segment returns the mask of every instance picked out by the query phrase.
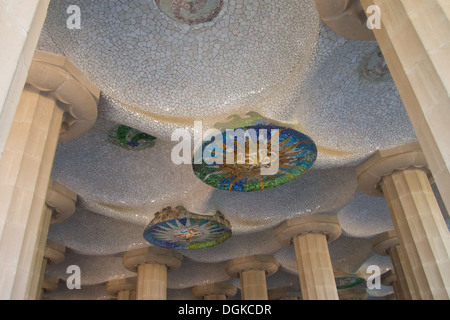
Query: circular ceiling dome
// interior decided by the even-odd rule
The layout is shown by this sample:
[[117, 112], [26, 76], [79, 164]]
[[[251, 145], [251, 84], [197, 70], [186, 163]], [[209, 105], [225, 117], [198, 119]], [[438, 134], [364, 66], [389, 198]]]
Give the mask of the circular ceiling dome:
[[319, 37], [320, 21], [313, 0], [286, 0], [281, 4], [271, 0], [138, 0], [134, 1], [122, 0], [78, 0], [77, 4], [81, 10], [81, 29], [67, 29], [67, 19], [71, 16], [66, 12], [73, 0], [51, 1], [45, 27], [45, 34], [52, 42], [51, 50], [64, 54], [109, 97], [120, 102], [125, 108], [149, 117], [163, 116], [172, 119], [189, 119], [228, 113], [246, 108], [254, 110], [269, 98], [282, 89], [286, 96], [298, 94], [298, 84], [303, 78], [312, 59], [312, 53]]

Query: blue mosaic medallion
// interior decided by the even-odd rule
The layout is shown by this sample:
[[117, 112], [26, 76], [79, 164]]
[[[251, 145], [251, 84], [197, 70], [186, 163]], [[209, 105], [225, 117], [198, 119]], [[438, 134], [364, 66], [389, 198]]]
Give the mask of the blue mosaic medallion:
[[219, 244], [227, 240], [232, 235], [231, 227], [229, 223], [219, 211], [213, 216], [199, 215], [188, 212], [182, 207], [178, 207], [174, 209], [168, 207], [157, 213], [151, 223], [145, 229], [143, 235], [148, 242], [156, 246], [173, 249], [199, 249], [211, 247]]
[[[263, 123], [234, 129], [221, 129], [221, 136], [216, 136], [203, 142], [202, 148], [195, 152], [193, 164], [193, 170], [197, 177], [209, 185], [222, 190], [244, 192], [263, 190], [279, 186], [296, 179], [312, 166], [317, 157], [317, 147], [310, 137], [291, 128]], [[198, 158], [202, 159], [202, 163], [195, 163]]]

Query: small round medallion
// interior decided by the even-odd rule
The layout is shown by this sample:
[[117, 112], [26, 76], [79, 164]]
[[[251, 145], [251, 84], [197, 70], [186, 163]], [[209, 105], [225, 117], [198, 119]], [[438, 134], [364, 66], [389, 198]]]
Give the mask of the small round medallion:
[[213, 20], [220, 12], [223, 6], [223, 0], [155, 0], [156, 3], [160, 10], [173, 20], [179, 23], [193, 25], [204, 23]]

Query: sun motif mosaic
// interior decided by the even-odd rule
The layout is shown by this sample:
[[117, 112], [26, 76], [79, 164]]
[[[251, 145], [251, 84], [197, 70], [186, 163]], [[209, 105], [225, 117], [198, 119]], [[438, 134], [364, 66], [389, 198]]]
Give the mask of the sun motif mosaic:
[[366, 78], [373, 80], [386, 80], [391, 78], [390, 72], [385, 60], [382, 52], [380, 48], [378, 48], [372, 52], [366, 60], [363, 67], [363, 73]]
[[231, 227], [229, 223], [219, 211], [213, 216], [199, 215], [188, 212], [182, 207], [178, 207], [174, 209], [168, 207], [157, 213], [151, 223], [145, 229], [143, 235], [148, 242], [156, 246], [173, 249], [199, 249], [211, 247], [219, 244], [227, 240], [232, 235]]
[[173, 20], [174, 20], [180, 23], [192, 25], [203, 23], [213, 20], [220, 12], [223, 6], [223, 0], [155, 0], [156, 3], [160, 10]]
[[[249, 126], [233, 129], [222, 129], [219, 137], [215, 136], [204, 142], [201, 149], [196, 150], [193, 163], [193, 170], [197, 177], [207, 184], [219, 189], [230, 191], [247, 192], [267, 189], [282, 185], [299, 177], [312, 166], [317, 157], [317, 147], [310, 137], [291, 128], [271, 124], [264, 120], [260, 120]], [[202, 159], [202, 163], [196, 163], [195, 159]]]
[[336, 283], [337, 287], [338, 290], [342, 290], [346, 289], [353, 288], [363, 283], [364, 283], [365, 280], [362, 278], [354, 276], [355, 277], [349, 276], [347, 277], [341, 277], [335, 278]]
[[114, 144], [122, 147], [129, 150], [141, 150], [153, 147], [155, 143], [156, 138], [152, 136], [133, 128], [124, 125], [120, 125], [110, 131], [109, 136], [109, 141]]

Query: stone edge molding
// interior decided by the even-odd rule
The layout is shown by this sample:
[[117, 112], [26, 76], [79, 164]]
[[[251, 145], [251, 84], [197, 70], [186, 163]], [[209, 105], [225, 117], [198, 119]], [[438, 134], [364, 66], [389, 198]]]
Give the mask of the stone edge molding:
[[359, 189], [363, 192], [371, 196], [379, 197], [383, 197], [383, 194], [379, 185], [383, 177], [389, 175], [395, 171], [401, 170], [405, 170], [409, 168], [424, 169], [431, 178], [431, 173], [423, 152], [418, 142], [414, 142], [406, 145], [389, 149], [376, 151], [374, 155], [356, 169], [357, 180]]
[[372, 240], [373, 251], [377, 254], [383, 256], [388, 256], [389, 254], [389, 249], [400, 245], [400, 243], [397, 234], [395, 230], [393, 230], [382, 233], [374, 238]]
[[47, 259], [47, 264], [50, 265], [54, 265], [59, 264], [63, 262], [65, 258], [65, 255], [66, 247], [53, 241], [47, 240], [47, 242], [44, 251], [44, 258]]
[[164, 265], [167, 267], [167, 271], [172, 271], [178, 269], [181, 265], [183, 259], [183, 255], [175, 251], [169, 249], [151, 246], [150, 247], [146, 247], [132, 250], [125, 253], [123, 257], [123, 264], [126, 269], [133, 272], [137, 273], [139, 265], [150, 264], [154, 263]]
[[276, 288], [268, 290], [268, 294], [269, 300], [279, 300], [285, 298], [296, 298], [300, 301], [302, 297], [300, 289], [295, 289], [291, 287], [283, 287], [281, 288]]
[[55, 98], [57, 104], [64, 112], [59, 141], [68, 141], [80, 137], [91, 129], [97, 118], [98, 112], [97, 108], [100, 95], [100, 90], [69, 61], [65, 57], [51, 53], [40, 51], [36, 51], [28, 73], [27, 84], [28, 84]]
[[339, 238], [342, 232], [338, 218], [336, 216], [316, 215], [307, 216], [286, 220], [274, 230], [275, 237], [279, 243], [286, 247], [293, 247], [293, 240], [295, 237], [310, 233], [324, 234], [326, 237], [328, 242], [331, 242]]
[[278, 271], [280, 264], [273, 256], [261, 255], [253, 255], [255, 256], [242, 257], [236, 258], [228, 261], [225, 266], [225, 270], [230, 277], [236, 278], [240, 278], [240, 273], [244, 271], [253, 270], [260, 271], [264, 271], [267, 277], [271, 275]]
[[60, 223], [68, 219], [75, 212], [76, 208], [77, 194], [71, 190], [65, 187], [54, 180], [50, 180], [46, 198], [46, 202], [47, 206], [51, 208], [53, 212], [52, 214], [51, 223]]
[[136, 290], [137, 284], [137, 277], [132, 277], [128, 278], [118, 279], [108, 281], [106, 285], [106, 290], [109, 295], [116, 296], [121, 291], [132, 291]]
[[207, 284], [193, 287], [192, 290], [192, 294], [196, 297], [204, 297], [210, 295], [223, 295], [227, 297], [227, 298], [235, 296], [237, 292], [237, 287], [233, 286], [232, 284], [226, 283], [215, 283], [213, 284]]
[[372, 30], [366, 26], [367, 18], [360, 0], [315, 0], [316, 7], [323, 22], [335, 32], [343, 37], [354, 40], [371, 41], [376, 41], [375, 36]]
[[381, 284], [385, 286], [393, 286], [394, 282], [397, 281], [397, 278], [393, 270], [391, 269], [381, 275]]

